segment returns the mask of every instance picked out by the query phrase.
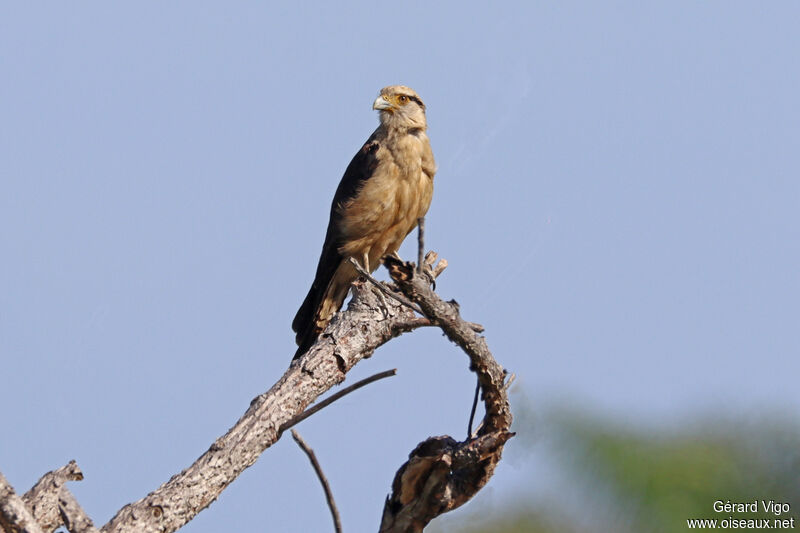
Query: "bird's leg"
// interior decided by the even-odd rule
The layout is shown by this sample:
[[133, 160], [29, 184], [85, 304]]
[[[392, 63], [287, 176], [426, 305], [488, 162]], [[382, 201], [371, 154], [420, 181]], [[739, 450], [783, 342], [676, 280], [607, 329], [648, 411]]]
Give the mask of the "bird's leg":
[[371, 272], [369, 261], [369, 252], [367, 251], [362, 254], [362, 266], [367, 273]]

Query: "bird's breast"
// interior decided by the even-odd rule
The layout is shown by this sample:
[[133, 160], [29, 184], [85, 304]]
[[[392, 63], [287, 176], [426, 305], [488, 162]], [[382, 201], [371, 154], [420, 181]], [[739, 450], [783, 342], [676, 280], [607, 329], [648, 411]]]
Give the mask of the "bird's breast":
[[374, 268], [381, 257], [398, 249], [403, 240], [416, 224], [418, 218], [425, 215], [430, 205], [433, 191], [432, 177], [423, 169], [423, 159], [418, 140], [414, 139], [404, 144], [398, 144], [393, 151], [382, 146], [377, 153], [378, 163], [373, 174], [364, 183], [357, 195], [341, 207], [342, 253], [361, 259], [365, 253], [369, 255], [370, 266]]

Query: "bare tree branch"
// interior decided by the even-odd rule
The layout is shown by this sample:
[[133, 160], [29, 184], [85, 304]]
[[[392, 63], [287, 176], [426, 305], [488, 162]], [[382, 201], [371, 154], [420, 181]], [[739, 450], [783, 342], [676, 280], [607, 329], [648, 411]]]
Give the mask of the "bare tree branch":
[[418, 250], [417, 271], [420, 275], [423, 273], [424, 265], [424, 251], [425, 247], [424, 240], [424, 236], [425, 216], [418, 218]]
[[366, 385], [378, 380], [396, 375], [398, 369], [393, 369], [375, 374], [367, 378], [361, 380], [332, 395], [319, 403], [311, 407], [281, 426], [280, 431], [281, 433], [292, 427], [346, 395]]
[[483, 337], [477, 335], [473, 326], [460, 317], [457, 304], [443, 301], [429, 288], [430, 280], [416, 273], [413, 265], [387, 256], [385, 263], [392, 277], [404, 294], [419, 305], [425, 315], [468, 355], [471, 369], [477, 373], [486, 412], [476, 437], [459, 442], [449, 437], [432, 437], [418, 445], [395, 476], [391, 494], [386, 502], [380, 528], [380, 533], [409, 532], [420, 532], [433, 518], [458, 507], [470, 499], [487, 483], [500, 459], [505, 442], [514, 435], [509, 431], [512, 419], [504, 381], [506, 373], [494, 359]]
[[328, 506], [331, 512], [336, 533], [342, 533], [342, 529], [340, 517], [329, 483], [318, 461], [314, 452], [302, 438], [296, 430], [291, 431], [293, 438], [300, 448], [305, 452], [309, 459], [324, 490]]
[[474, 418], [476, 411], [481, 386], [479, 380], [476, 380], [476, 386], [472, 405], [468, 423], [468, 427], [467, 438], [471, 438], [473, 434], [472, 429]]
[[424, 264], [427, 265], [423, 268], [428, 268], [432, 271], [434, 279], [438, 278], [443, 271], [447, 268], [448, 264], [447, 260], [443, 258], [439, 260], [438, 254], [434, 251], [430, 251], [425, 255]]
[[424, 277], [414, 276], [414, 266], [391, 257], [386, 257], [385, 262], [392, 278], [406, 296], [418, 303], [424, 314], [435, 325], [441, 328], [447, 337], [461, 348], [470, 357], [471, 369], [477, 373], [481, 385], [486, 411], [484, 433], [491, 432], [510, 427], [512, 418], [508, 401], [504, 388], [505, 371], [494, 359], [483, 336], [479, 336], [473, 329], [473, 325], [460, 317], [457, 303], [443, 301], [430, 288]]
[[[35, 525], [36, 529], [24, 528], [19, 530], [19, 525], [7, 525], [0, 517], [0, 521], [6, 531], [24, 531], [28, 530], [43, 531], [52, 531], [64, 524], [71, 533], [98, 533], [91, 521], [65, 485], [67, 481], [83, 479], [83, 474], [74, 460], [65, 466], [44, 475], [31, 490], [21, 498], [15, 498], [29, 514], [31, 522]], [[14, 497], [9, 498], [9, 492], [0, 490], [0, 509], [4, 506], [15, 501]], [[0, 473], [0, 484], [10, 488]]]
[[7, 533], [44, 533], [41, 527], [34, 518], [30, 511], [23, 501], [16, 493], [2, 473], [0, 473], [0, 528]]
[[58, 503], [60, 515], [66, 528], [72, 533], [98, 533], [98, 531], [94, 526], [92, 521], [86, 514], [72, 494], [63, 486], [59, 493]]
[[384, 294], [404, 305], [415, 312], [422, 314], [421, 309], [415, 304], [406, 298], [401, 294], [392, 291], [379, 281], [377, 280], [358, 263], [354, 258], [350, 257], [349, 261], [354, 267], [357, 272], [371, 284]]
[[104, 532], [158, 533], [175, 531], [205, 508], [245, 469], [253, 464], [264, 450], [278, 440], [282, 426], [300, 413], [321, 394], [343, 381], [347, 372], [359, 361], [372, 355], [375, 349], [394, 337], [423, 325], [413, 312], [395, 301], [380, 302], [375, 293], [358, 282], [353, 288], [354, 295], [347, 310], [337, 314], [315, 344], [305, 355], [293, 363], [277, 383], [267, 392], [255, 398], [246, 412], [226, 434], [218, 439], [195, 463], [137, 502], [125, 506], [100, 530]]
[[37, 483], [21, 498], [32, 512], [33, 517], [45, 531], [53, 531], [64, 523], [60, 510], [59, 501], [60, 493], [67, 481], [79, 481], [83, 479], [83, 473], [74, 460], [66, 465], [43, 475]]
[[[381, 526], [381, 532], [421, 531], [431, 519], [468, 501], [491, 477], [510, 433], [511, 415], [506, 393], [505, 372], [493, 358], [483, 338], [475, 333], [483, 328], [460, 318], [456, 302], [443, 302], [429, 287], [448, 264], [431, 251], [419, 262], [422, 271], [396, 257], [384, 261], [397, 287], [393, 290], [366, 274], [366, 281], [353, 284], [354, 295], [346, 311], [337, 314], [315, 344], [301, 358], [293, 362], [279, 381], [268, 391], [255, 398], [239, 421], [193, 464], [142, 499], [122, 508], [100, 531], [107, 533], [167, 533], [177, 530], [213, 502], [239, 474], [254, 463], [263, 451], [279, 439], [283, 431], [360, 386], [389, 375], [383, 372], [345, 389], [302, 414], [305, 409], [326, 391], [343, 381], [348, 370], [390, 339], [415, 328], [436, 325], [470, 357], [470, 369], [477, 373], [486, 413], [474, 437], [461, 443], [449, 437], [433, 437], [418, 445], [397, 474], [385, 506]], [[93, 525], [65, 486], [66, 481], [83, 479], [82, 473], [74, 462], [47, 474], [21, 499], [0, 474], [0, 524], [10, 532], [49, 532], [64, 523], [72, 533], [97, 532]], [[365, 284], [379, 286], [392, 297], [387, 300]], [[425, 316], [415, 316], [415, 309]]]

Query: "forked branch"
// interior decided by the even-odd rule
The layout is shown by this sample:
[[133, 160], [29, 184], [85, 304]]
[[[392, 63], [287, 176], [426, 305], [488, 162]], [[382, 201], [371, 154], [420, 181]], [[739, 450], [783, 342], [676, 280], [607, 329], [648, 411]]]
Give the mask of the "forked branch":
[[[353, 285], [354, 295], [346, 311], [337, 314], [315, 344], [291, 366], [271, 389], [255, 398], [238, 422], [194, 463], [142, 499], [122, 508], [100, 531], [107, 533], [163, 533], [177, 530], [213, 502], [226, 487], [280, 437], [283, 431], [303, 419], [302, 414], [319, 396], [341, 382], [352, 367], [394, 337], [420, 327], [437, 326], [469, 356], [470, 368], [477, 374], [486, 414], [475, 436], [461, 442], [449, 437], [430, 438], [417, 446], [396, 476], [386, 503], [380, 528], [382, 532], [421, 531], [432, 518], [459, 506], [474, 496], [492, 475], [510, 433], [511, 415], [504, 382], [505, 372], [493, 358], [483, 337], [478, 335], [482, 326], [461, 319], [456, 303], [443, 301], [431, 289], [431, 285], [448, 264], [431, 251], [420, 261], [415, 265], [393, 257], [385, 260], [395, 286], [385, 287], [366, 274], [367, 281]], [[73, 533], [97, 531], [65, 486], [66, 481], [83, 478], [75, 462], [46, 475], [21, 499], [0, 474], [0, 524], [5, 530], [30, 532], [51, 531], [63, 524]], [[370, 284], [378, 284], [391, 298], [376, 295]]]
[[458, 507], [470, 499], [487, 483], [500, 459], [505, 442], [514, 435], [510, 430], [512, 418], [504, 381], [506, 373], [493, 357], [484, 338], [475, 331], [475, 326], [461, 318], [457, 304], [441, 300], [430, 288], [430, 281], [437, 269], [433, 264], [435, 257], [425, 263], [432, 276], [419, 273], [412, 264], [390, 257], [384, 260], [393, 280], [408, 298], [418, 304], [432, 324], [441, 328], [448, 338], [462, 348], [470, 359], [470, 369], [476, 372], [486, 413], [476, 436], [460, 443], [450, 437], [433, 437], [419, 444], [411, 453], [408, 460], [396, 474], [390, 495], [386, 502], [380, 529], [381, 533], [421, 531], [433, 518]]

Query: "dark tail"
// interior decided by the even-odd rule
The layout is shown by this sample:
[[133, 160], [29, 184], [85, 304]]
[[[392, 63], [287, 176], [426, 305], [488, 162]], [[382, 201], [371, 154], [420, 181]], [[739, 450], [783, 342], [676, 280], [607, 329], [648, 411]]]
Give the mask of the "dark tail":
[[294, 355], [293, 360], [298, 358], [304, 354], [315, 342], [319, 332], [315, 326], [315, 318], [316, 312], [322, 297], [321, 293], [316, 282], [312, 286], [296, 314], [292, 323], [292, 328], [296, 333], [296, 341], [298, 348]]
[[329, 227], [317, 267], [315, 278], [309, 291], [293, 320], [292, 327], [296, 334], [296, 342], [299, 347], [293, 358], [298, 359], [313, 345], [321, 331], [317, 324], [318, 312], [334, 275], [342, 260], [342, 256], [338, 252], [337, 246], [333, 241], [332, 232]]

